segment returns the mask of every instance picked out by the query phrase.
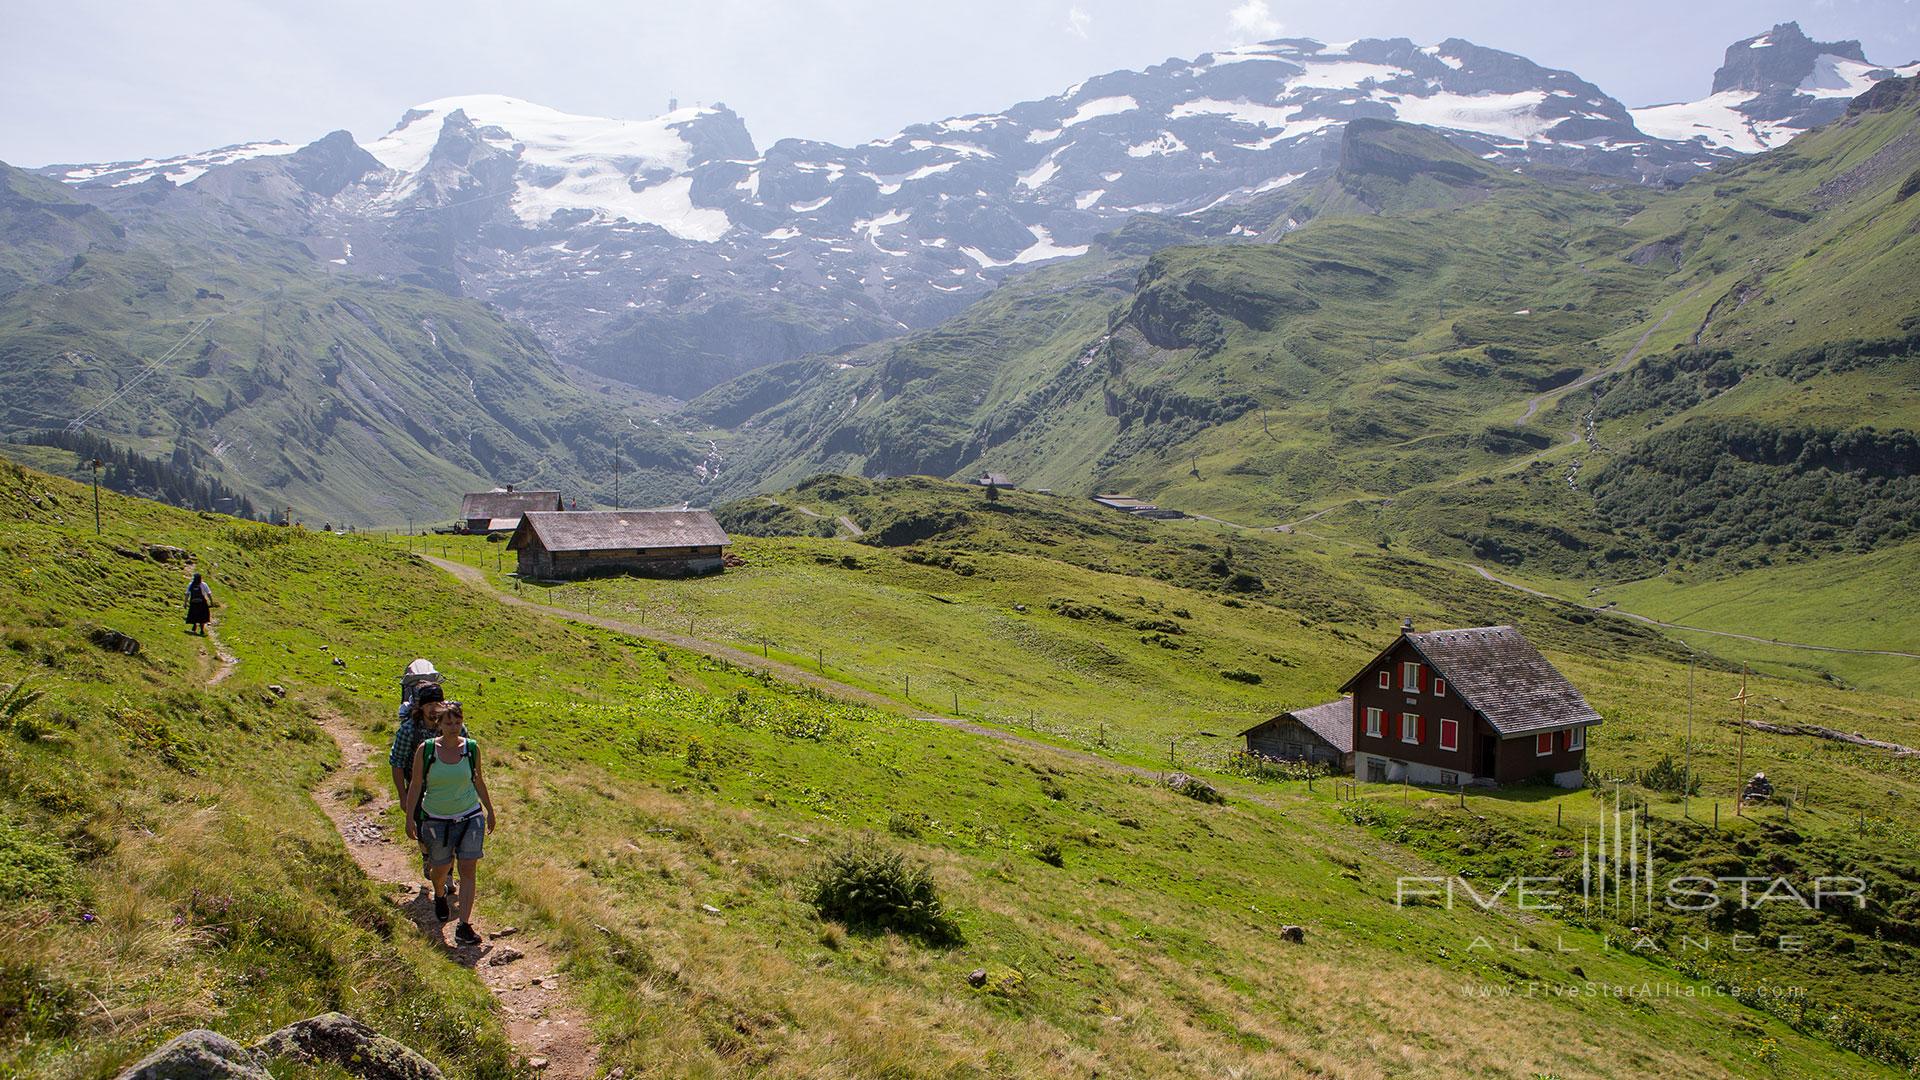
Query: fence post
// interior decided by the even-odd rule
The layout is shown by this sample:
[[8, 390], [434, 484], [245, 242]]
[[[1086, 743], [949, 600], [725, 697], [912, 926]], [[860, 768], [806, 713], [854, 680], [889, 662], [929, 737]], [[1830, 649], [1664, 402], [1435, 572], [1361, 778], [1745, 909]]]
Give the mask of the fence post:
[[1563, 815], [1564, 804], [1556, 803], [1556, 828], [1562, 827]]

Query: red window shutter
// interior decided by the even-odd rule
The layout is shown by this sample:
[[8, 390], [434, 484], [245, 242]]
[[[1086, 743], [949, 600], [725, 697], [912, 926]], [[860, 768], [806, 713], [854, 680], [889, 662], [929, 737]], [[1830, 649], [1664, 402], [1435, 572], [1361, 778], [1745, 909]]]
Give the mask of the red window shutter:
[[1426, 723], [1426, 718], [1422, 715], [1417, 715], [1415, 719], [1417, 727], [1417, 740], [1423, 744], [1425, 743]]
[[1386, 689], [1390, 688], [1392, 676], [1390, 670], [1384, 670], [1379, 673], [1378, 680], [1379, 688]]

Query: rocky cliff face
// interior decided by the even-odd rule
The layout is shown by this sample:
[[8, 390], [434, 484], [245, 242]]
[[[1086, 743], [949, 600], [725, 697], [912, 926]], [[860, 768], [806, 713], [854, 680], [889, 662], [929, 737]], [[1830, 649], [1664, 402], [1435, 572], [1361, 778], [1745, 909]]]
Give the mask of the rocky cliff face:
[[1508, 169], [1574, 169], [1642, 182], [1685, 176], [1730, 153], [1761, 149], [1844, 107], [1845, 99], [1878, 78], [1855, 43], [1810, 43], [1790, 24], [1733, 46], [1709, 103], [1633, 111], [1576, 75], [1455, 38], [1424, 47], [1402, 38], [1331, 46], [1308, 40], [1274, 41], [1092, 78], [1049, 98], [920, 125], [852, 148], [790, 139], [759, 150], [740, 117], [721, 105], [635, 121], [577, 116], [500, 95], [448, 98], [409, 109], [390, 132], [359, 147], [343, 132], [304, 148], [262, 142], [164, 161], [47, 168], [88, 200], [155, 227], [187, 219], [292, 236], [339, 269], [486, 299], [536, 331], [559, 358], [653, 391], [688, 397], [742, 372], [811, 352], [838, 350], [940, 322], [1027, 266], [1084, 252], [1094, 236], [1151, 213], [1248, 240], [1261, 230], [1211, 210], [1254, 201], [1268, 208], [1302, 178], [1337, 164], [1342, 128], [1353, 120], [1398, 120], [1442, 130], [1464, 153]]

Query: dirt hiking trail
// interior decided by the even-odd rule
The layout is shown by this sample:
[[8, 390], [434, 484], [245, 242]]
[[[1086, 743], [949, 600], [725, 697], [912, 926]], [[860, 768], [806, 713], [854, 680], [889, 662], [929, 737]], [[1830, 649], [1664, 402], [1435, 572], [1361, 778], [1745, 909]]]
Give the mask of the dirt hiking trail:
[[[321, 714], [320, 724], [341, 749], [342, 766], [328, 774], [314, 791], [314, 797], [342, 837], [350, 854], [368, 877], [387, 888], [387, 897], [431, 940], [445, 947], [451, 960], [474, 971], [498, 1002], [511, 1043], [543, 1076], [560, 1080], [588, 1080], [598, 1073], [598, 1059], [587, 1016], [567, 996], [555, 956], [534, 935], [487, 925], [477, 912], [474, 922], [486, 940], [477, 947], [452, 946], [452, 923], [439, 923], [422, 872], [417, 846], [403, 835], [391, 836], [383, 818], [393, 803], [384, 755], [339, 715]], [[370, 802], [358, 803], [356, 779], [378, 793]], [[482, 859], [481, 904], [484, 911], [487, 885]]]

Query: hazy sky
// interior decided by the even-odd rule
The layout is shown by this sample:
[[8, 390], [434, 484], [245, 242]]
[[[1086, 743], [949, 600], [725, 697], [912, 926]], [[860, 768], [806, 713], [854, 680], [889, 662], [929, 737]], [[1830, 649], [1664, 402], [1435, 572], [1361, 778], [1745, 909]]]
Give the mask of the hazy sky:
[[850, 143], [884, 136], [910, 123], [987, 110], [1051, 94], [1090, 75], [1277, 35], [1329, 40], [1403, 36], [1428, 44], [1455, 35], [1575, 71], [1632, 106], [1704, 96], [1726, 45], [1794, 18], [1815, 39], [1859, 38], [1873, 61], [1901, 64], [1920, 57], [1920, 4], [1910, 0], [1596, 0], [1563, 4], [1556, 0], [1362, 0], [1344, 3], [1286, 0], [690, 0], [672, 3], [601, 0], [323, 0], [301, 3], [188, 0], [172, 3], [0, 0], [0, 160], [25, 165], [162, 156], [258, 139], [304, 142], [343, 127], [365, 142], [390, 128], [411, 104], [456, 94], [501, 93], [580, 113], [640, 118], [662, 112], [671, 93], [683, 103], [723, 101], [740, 113], [761, 148], [784, 136]]

